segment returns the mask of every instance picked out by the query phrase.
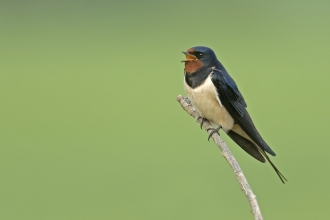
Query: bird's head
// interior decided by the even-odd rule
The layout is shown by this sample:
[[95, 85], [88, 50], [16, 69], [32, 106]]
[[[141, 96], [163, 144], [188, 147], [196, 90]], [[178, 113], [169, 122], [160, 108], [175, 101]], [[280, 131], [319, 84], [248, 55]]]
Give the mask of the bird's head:
[[202, 46], [197, 46], [189, 49], [185, 52], [182, 52], [186, 55], [186, 59], [181, 62], [185, 62], [185, 71], [188, 73], [193, 73], [195, 72], [202, 67], [209, 67], [216, 64], [217, 59], [215, 54], [212, 49]]

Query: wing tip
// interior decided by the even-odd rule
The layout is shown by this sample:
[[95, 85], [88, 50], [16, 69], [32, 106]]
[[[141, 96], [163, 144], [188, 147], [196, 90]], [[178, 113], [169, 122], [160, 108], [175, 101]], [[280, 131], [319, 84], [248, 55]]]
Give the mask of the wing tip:
[[265, 145], [268, 147], [263, 146], [263, 149], [268, 153], [273, 156], [276, 156], [275, 151], [274, 153], [268, 145]]

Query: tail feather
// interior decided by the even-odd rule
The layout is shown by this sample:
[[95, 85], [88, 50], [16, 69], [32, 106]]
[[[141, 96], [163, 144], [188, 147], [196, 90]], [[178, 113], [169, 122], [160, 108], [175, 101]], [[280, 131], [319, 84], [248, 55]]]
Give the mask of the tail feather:
[[264, 162], [268, 161], [279, 177], [283, 184], [287, 180], [283, 175], [277, 168], [270, 159], [264, 150], [254, 143], [253, 143], [249, 140], [238, 134], [232, 130], [231, 130], [227, 132], [228, 136], [233, 140], [245, 151], [253, 157], [258, 160], [264, 163]]
[[288, 181], [283, 175], [272, 162], [268, 156], [265, 152], [265, 151], [262, 150], [262, 153], [267, 160], [271, 165], [279, 177], [283, 184], [285, 184], [285, 181]]
[[253, 157], [261, 162], [265, 163], [266, 161], [265, 159], [256, 147], [252, 142], [243, 137], [231, 130], [226, 134], [233, 140], [245, 151]]

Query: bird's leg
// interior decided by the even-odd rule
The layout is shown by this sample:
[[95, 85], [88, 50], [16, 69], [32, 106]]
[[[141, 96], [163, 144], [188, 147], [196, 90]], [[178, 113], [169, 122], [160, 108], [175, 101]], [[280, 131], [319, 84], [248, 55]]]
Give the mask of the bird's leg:
[[220, 136], [219, 131], [222, 127], [221, 124], [219, 127], [215, 128], [208, 128], [207, 131], [212, 130], [209, 135], [208, 138], [208, 142], [210, 138], [214, 133], [218, 133]]
[[199, 116], [197, 119], [197, 120], [202, 119], [202, 121], [200, 125], [201, 130], [203, 125], [203, 124], [206, 120], [207, 122], [207, 119], [203, 117]]

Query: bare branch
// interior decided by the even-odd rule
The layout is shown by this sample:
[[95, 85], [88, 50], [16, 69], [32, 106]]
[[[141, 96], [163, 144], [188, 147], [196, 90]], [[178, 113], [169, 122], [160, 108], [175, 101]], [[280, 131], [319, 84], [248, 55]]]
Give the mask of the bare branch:
[[[242, 190], [245, 194], [250, 204], [255, 220], [263, 220], [259, 206], [256, 197], [252, 191], [252, 190], [238, 163], [234, 157], [226, 144], [220, 137], [217, 133], [212, 134], [212, 138], [215, 143], [221, 150], [223, 155], [233, 170]], [[177, 100], [181, 105], [184, 110], [190, 115], [195, 118], [196, 121], [200, 123], [202, 122], [202, 119], [197, 111], [190, 103], [189, 99], [185, 98], [181, 95], [177, 96]], [[204, 121], [203, 125], [203, 129], [208, 130], [209, 128], [213, 128], [208, 121]], [[212, 130], [209, 130], [208, 133], [212, 132]]]

